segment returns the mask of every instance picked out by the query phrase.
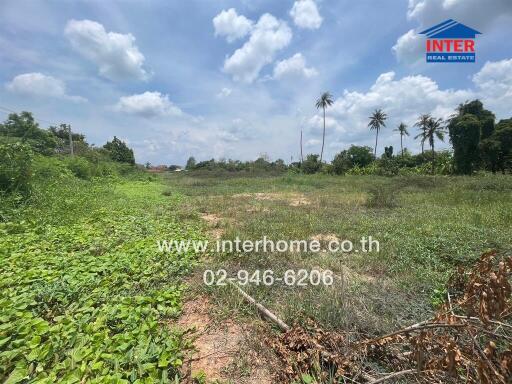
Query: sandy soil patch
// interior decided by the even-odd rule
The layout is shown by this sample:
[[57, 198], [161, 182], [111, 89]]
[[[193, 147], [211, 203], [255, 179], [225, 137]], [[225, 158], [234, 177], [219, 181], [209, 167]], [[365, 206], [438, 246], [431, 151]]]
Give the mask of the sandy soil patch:
[[264, 207], [251, 207], [247, 209], [246, 208], [246, 212], [251, 213], [266, 213], [271, 211], [268, 208]]
[[224, 229], [219, 227], [222, 219], [218, 216], [214, 214], [208, 213], [202, 213], [201, 218], [207, 223], [210, 228], [208, 232], [211, 238], [217, 240], [221, 238], [225, 231]]
[[288, 201], [289, 205], [295, 207], [299, 206], [308, 205], [312, 202], [302, 194], [298, 193], [243, 193], [233, 195], [234, 198], [251, 198], [256, 200], [265, 201]]
[[[244, 343], [246, 336], [243, 328], [230, 319], [215, 324], [208, 313], [210, 304], [207, 298], [201, 296], [184, 304], [183, 311], [178, 323], [182, 328], [194, 330], [194, 344], [195, 350], [185, 359], [182, 372], [186, 383], [192, 383], [196, 374], [206, 374], [207, 384], [228, 379], [226, 371], [233, 366], [240, 357], [241, 348]], [[269, 372], [262, 366], [256, 365], [257, 361], [251, 360], [255, 364], [251, 371], [251, 375], [247, 379], [247, 383], [272, 383]]]
[[339, 242], [340, 240], [341, 239], [334, 234], [316, 234], [318, 235], [311, 236], [310, 239], [311, 241], [315, 240], [320, 242], [321, 243], [327, 243], [335, 241], [335, 242]]

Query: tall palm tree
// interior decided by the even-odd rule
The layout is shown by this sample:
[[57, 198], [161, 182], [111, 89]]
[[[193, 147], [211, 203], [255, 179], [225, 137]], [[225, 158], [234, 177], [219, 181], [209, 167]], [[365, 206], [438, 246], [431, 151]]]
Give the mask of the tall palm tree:
[[320, 163], [322, 162], [324, 147], [325, 139], [326, 117], [325, 113], [326, 107], [331, 106], [333, 103], [332, 95], [328, 92], [324, 92], [317, 101], [316, 104], [316, 108], [318, 109], [322, 108], [323, 110], [323, 132], [322, 147], [320, 157]]
[[402, 158], [404, 154], [403, 145], [403, 137], [405, 136], [409, 136], [409, 133], [407, 129], [407, 125], [402, 122], [401, 122], [397, 128], [393, 131], [401, 133], [400, 134], [401, 144], [401, 148]]
[[378, 109], [373, 112], [373, 114], [369, 117], [370, 121], [367, 127], [370, 127], [370, 130], [375, 130], [376, 132], [376, 139], [375, 143], [374, 156], [376, 157], [377, 146], [378, 142], [378, 135], [381, 127], [385, 127], [385, 120], [387, 119], [387, 115], [380, 109]]
[[425, 135], [425, 139], [428, 140], [430, 147], [432, 151], [432, 173], [434, 173], [435, 154], [434, 147], [434, 143], [436, 136], [439, 140], [444, 141], [444, 132], [445, 134], [443, 123], [443, 119], [440, 118], [436, 119], [431, 117], [427, 123], [427, 130]]
[[421, 138], [421, 152], [423, 155], [424, 151], [424, 144], [427, 138], [426, 139], [426, 134], [429, 122], [429, 120], [433, 117], [429, 114], [424, 114], [420, 115], [417, 121], [414, 125], [414, 126], [419, 128], [420, 129], [420, 133], [416, 136], [414, 138], [415, 140], [419, 138]]

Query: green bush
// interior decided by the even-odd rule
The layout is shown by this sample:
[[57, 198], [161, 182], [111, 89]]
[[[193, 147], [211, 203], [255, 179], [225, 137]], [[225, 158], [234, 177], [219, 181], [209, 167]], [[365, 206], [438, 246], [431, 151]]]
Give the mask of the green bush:
[[306, 159], [302, 164], [302, 169], [304, 173], [308, 174], [312, 174], [316, 173], [321, 169], [322, 165], [319, 160], [319, 155], [312, 154], [308, 154], [310, 155], [307, 155]]
[[93, 176], [95, 176], [95, 170], [93, 164], [81, 157], [76, 156], [74, 157], [70, 157], [64, 158], [65, 163], [68, 169], [77, 177], [81, 179], [88, 180]]
[[29, 194], [32, 175], [32, 165], [33, 153], [29, 145], [20, 143], [12, 143], [8, 144], [0, 144], [0, 192], [9, 193], [19, 193], [23, 195]]

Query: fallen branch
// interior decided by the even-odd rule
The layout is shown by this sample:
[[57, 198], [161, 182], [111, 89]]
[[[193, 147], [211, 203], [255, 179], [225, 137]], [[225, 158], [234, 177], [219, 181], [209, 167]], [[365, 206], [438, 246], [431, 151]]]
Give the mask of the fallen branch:
[[402, 329], [374, 339], [368, 341], [371, 343], [387, 338], [389, 338], [401, 334], [406, 333], [410, 333], [419, 330], [429, 329], [436, 328], [456, 328], [467, 327], [467, 324], [459, 324], [437, 323], [429, 323], [430, 319], [429, 321], [415, 324], [412, 326]]
[[411, 374], [418, 374], [431, 372], [433, 371], [419, 371], [416, 369], [407, 369], [409, 370], [405, 370], [393, 373], [383, 377], [370, 382], [370, 384], [375, 384], [384, 382], [393, 379], [406, 375]]
[[290, 331], [290, 328], [285, 322], [280, 319], [274, 314], [271, 312], [240, 288], [236, 283], [229, 281], [230, 284], [237, 289], [244, 298], [251, 304], [255, 305], [259, 312], [265, 317], [274, 323], [284, 332]]

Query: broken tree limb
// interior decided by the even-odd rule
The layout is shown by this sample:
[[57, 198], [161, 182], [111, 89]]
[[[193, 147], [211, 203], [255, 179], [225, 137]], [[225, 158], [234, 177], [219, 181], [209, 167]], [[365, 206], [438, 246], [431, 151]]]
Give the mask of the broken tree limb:
[[285, 322], [280, 319], [274, 314], [271, 312], [240, 288], [236, 283], [229, 281], [230, 284], [238, 290], [240, 294], [244, 297], [245, 300], [254, 305], [263, 316], [277, 325], [283, 332], [287, 332], [290, 328]]
[[393, 373], [375, 380], [371, 381], [370, 384], [375, 384], [398, 378], [398, 377], [410, 374], [415, 374], [429, 372], [427, 371], [421, 371], [419, 372], [415, 369], [408, 369], [410, 370], [405, 370]]

